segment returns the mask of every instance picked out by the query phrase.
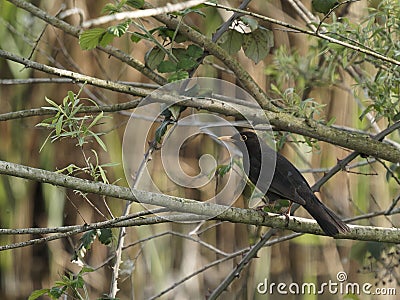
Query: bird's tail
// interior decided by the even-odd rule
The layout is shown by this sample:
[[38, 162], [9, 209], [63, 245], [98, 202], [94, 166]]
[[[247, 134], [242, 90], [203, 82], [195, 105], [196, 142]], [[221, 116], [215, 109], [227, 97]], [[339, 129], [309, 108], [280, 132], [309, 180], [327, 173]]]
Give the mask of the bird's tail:
[[317, 222], [325, 233], [330, 236], [334, 236], [340, 232], [347, 232], [350, 230], [348, 226], [332, 211], [321, 202], [319, 200], [316, 196], [313, 197], [315, 201], [311, 201], [304, 206], [305, 208], [310, 214]]

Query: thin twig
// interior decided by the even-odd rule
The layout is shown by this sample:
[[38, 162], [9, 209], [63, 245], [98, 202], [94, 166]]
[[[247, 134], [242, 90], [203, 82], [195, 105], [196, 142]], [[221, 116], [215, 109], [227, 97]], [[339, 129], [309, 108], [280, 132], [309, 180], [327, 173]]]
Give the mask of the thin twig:
[[271, 229], [263, 235], [261, 239], [251, 248], [241, 260], [240, 262], [218, 286], [211, 294], [208, 299], [213, 300], [217, 299], [222, 292], [229, 286], [234, 279], [239, 277], [240, 273], [249, 262], [256, 256], [258, 252], [263, 246], [277, 231], [276, 229]]
[[152, 8], [141, 10], [130, 11], [117, 13], [93, 19], [83, 22], [81, 26], [84, 28], [101, 25], [102, 24], [109, 23], [115, 21], [119, 21], [127, 19], [134, 19], [148, 17], [157, 16], [155, 15], [165, 14], [177, 11], [181, 11], [201, 4], [205, 2], [205, 0], [192, 0], [184, 2], [178, 3], [173, 4], [167, 3], [167, 5], [162, 7]]

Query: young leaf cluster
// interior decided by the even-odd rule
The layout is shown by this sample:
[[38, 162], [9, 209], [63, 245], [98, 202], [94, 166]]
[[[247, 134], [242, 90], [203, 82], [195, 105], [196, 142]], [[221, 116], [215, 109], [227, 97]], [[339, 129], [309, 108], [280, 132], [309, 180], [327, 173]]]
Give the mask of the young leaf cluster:
[[83, 267], [78, 274], [69, 273], [68, 275], [63, 275], [60, 280], [55, 282], [55, 284], [52, 288], [36, 290], [29, 296], [28, 300], [34, 300], [46, 295], [52, 299], [60, 299], [61, 297], [77, 299], [89, 299], [89, 297], [84, 278], [82, 277], [87, 273], [94, 272], [94, 269], [89, 267]]
[[87, 115], [82, 115], [80, 111], [83, 105], [79, 97], [79, 93], [75, 94], [69, 90], [67, 95], [63, 100], [61, 104], [58, 104], [52, 100], [46, 97], [45, 100], [52, 106], [44, 108], [54, 111], [55, 115], [40, 122], [37, 126], [46, 128], [51, 130], [51, 131], [42, 146], [40, 150], [42, 150], [44, 146], [49, 139], [53, 142], [60, 139], [67, 138], [72, 138], [77, 140], [77, 145], [81, 147], [90, 140], [93, 139], [102, 147], [104, 151], [107, 151], [106, 146], [100, 137], [103, 133], [97, 133], [92, 130], [95, 126], [100, 124], [100, 122], [104, 117], [103, 112], [100, 112], [97, 116]]

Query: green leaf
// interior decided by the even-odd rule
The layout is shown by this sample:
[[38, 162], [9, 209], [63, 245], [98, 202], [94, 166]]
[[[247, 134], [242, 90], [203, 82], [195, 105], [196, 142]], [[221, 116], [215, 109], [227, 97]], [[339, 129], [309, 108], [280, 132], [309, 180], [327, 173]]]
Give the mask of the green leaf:
[[280, 212], [283, 210], [281, 209], [286, 209], [286, 211], [288, 207], [289, 209], [290, 204], [291, 204], [289, 200], [281, 199], [279, 199], [275, 201], [274, 206], [275, 209]]
[[186, 52], [188, 56], [192, 57], [192, 58], [196, 59], [200, 58], [203, 54], [203, 49], [200, 47], [196, 45], [192, 44], [193, 45], [189, 45]]
[[181, 80], [189, 78], [189, 75], [187, 71], [182, 70], [178, 70], [178, 71], [174, 73], [168, 77], [168, 82], [172, 82]]
[[192, 58], [183, 58], [178, 62], [177, 67], [177, 69], [182, 70], [189, 70], [193, 68], [198, 65], [198, 62]]
[[59, 119], [58, 119], [56, 124], [55, 131], [55, 132], [58, 137], [61, 133], [63, 126], [63, 115], [61, 115]]
[[78, 276], [76, 279], [71, 281], [71, 287], [75, 289], [79, 289], [84, 287], [85, 283], [82, 277], [83, 276]]
[[54, 299], [59, 299], [63, 294], [66, 289], [66, 286], [61, 286], [63, 287], [53, 287], [50, 289], [48, 294]]
[[107, 152], [107, 148], [105, 144], [98, 135], [99, 134], [92, 133], [92, 135], [96, 140], [99, 145], [100, 145], [103, 150]]
[[50, 289], [39, 289], [41, 290], [36, 290], [31, 293], [28, 299], [29, 300], [34, 300], [48, 293], [49, 293]]
[[58, 137], [74, 137], [78, 135], [79, 133], [79, 131], [77, 130], [72, 130], [74, 131], [64, 132], [58, 135]]
[[85, 273], [90, 273], [95, 271], [95, 269], [89, 266], [85, 266], [87, 265], [83, 266], [81, 270], [79, 271], [79, 275], [81, 275]]
[[253, 60], [256, 64], [267, 56], [271, 49], [274, 45], [274, 37], [272, 31], [261, 27], [258, 28], [258, 29], [250, 33], [244, 35], [243, 49], [247, 57]]
[[131, 23], [131, 20], [129, 19], [121, 23], [114, 26], [112, 26], [108, 27], [108, 32], [115, 36], [120, 37], [124, 34], [125, 34], [129, 27]]
[[103, 244], [106, 245], [110, 244], [112, 240], [112, 230], [109, 228], [102, 228], [104, 229], [100, 229], [99, 241]]
[[100, 39], [99, 44], [100, 46], [104, 47], [110, 44], [113, 40], [115, 36], [107, 31], [107, 32], [104, 33]]
[[101, 46], [105, 46], [112, 42], [114, 35], [110, 33], [105, 29], [99, 28], [95, 28], [84, 31], [79, 37], [79, 43], [82, 50], [89, 50], [94, 48], [100, 45]]
[[277, 95], [282, 96], [282, 93], [280, 89], [273, 83], [271, 83], [270, 86], [271, 91], [272, 91], [277, 94]]
[[59, 107], [59, 105], [50, 99], [46, 97], [45, 96], [45, 101], [49, 103], [51, 105], [58, 109]]
[[258, 24], [257, 20], [253, 19], [255, 18], [245, 16], [240, 18], [243, 23], [250, 27], [251, 31], [255, 31], [259, 27]]
[[[72, 91], [68, 91], [67, 94], [67, 96], [71, 103], [74, 103], [75, 101], [75, 95]], [[63, 104], [66, 105], [66, 101], [65, 100]]]
[[67, 171], [67, 174], [72, 174], [74, 171], [79, 169], [79, 167], [78, 167], [74, 164], [69, 164], [68, 166], [63, 168], [64, 169], [57, 170], [56, 173], [64, 173], [62, 172]]
[[164, 73], [168, 73], [175, 72], [177, 69], [177, 64], [169, 60], [168, 60], [160, 63], [157, 69], [159, 72]]
[[172, 49], [172, 53], [176, 58], [176, 59], [180, 60], [181, 59], [186, 58], [188, 57], [187, 52], [188, 51], [184, 48], [174, 48]]
[[330, 126], [336, 122], [336, 117], [332, 117], [327, 123], [326, 126]]
[[143, 39], [143, 35], [140, 35], [136, 33], [132, 33], [130, 38], [132, 42], [137, 43], [141, 40]]
[[163, 50], [156, 46], [156, 47], [153, 48], [146, 52], [145, 57], [144, 56], [146, 66], [152, 70], [155, 70], [160, 64], [164, 59], [166, 54], [165, 53]]
[[79, 37], [79, 43], [82, 50], [89, 50], [94, 48], [98, 46], [106, 30], [101, 28], [94, 28], [84, 31]]
[[103, 169], [105, 167], [114, 167], [120, 165], [120, 163], [116, 162], [115, 163], [109, 162], [110, 163], [106, 163], [102, 164]]
[[96, 237], [97, 233], [97, 231], [98, 230], [94, 229], [83, 234], [80, 240], [82, 244], [82, 248], [83, 247], [86, 249], [90, 249], [91, 245], [94, 241]]
[[312, 0], [312, 8], [316, 11], [325, 14], [326, 14], [339, 2], [336, 0]]
[[83, 105], [84, 104], [80, 104], [74, 108], [72, 108], [74, 109], [70, 112], [69, 117], [70, 118], [74, 117], [80, 110]]
[[127, 0], [126, 4], [132, 7], [140, 9], [141, 8], [144, 6], [144, 0]]
[[102, 10], [101, 13], [106, 14], [112, 14], [120, 12], [120, 7], [117, 6], [113, 4], [109, 3], [105, 5]]
[[221, 176], [222, 177], [227, 173], [229, 172], [232, 166], [231, 164], [228, 164], [224, 165], [218, 165], [216, 169], [216, 174]]
[[225, 50], [231, 55], [237, 53], [240, 49], [242, 47], [243, 41], [243, 34], [242, 34], [235, 30], [227, 30], [221, 37], [220, 42], [220, 46]]
[[176, 121], [179, 117], [180, 113], [184, 111], [187, 107], [183, 106], [175, 105], [169, 106], [165, 104], [163, 104], [163, 110], [161, 114], [165, 117], [165, 120], [174, 121]]
[[94, 119], [87, 128], [88, 129], [89, 129], [95, 125], [96, 125], [98, 121], [102, 118], [103, 118], [104, 114], [102, 110]]
[[103, 183], [104, 183], [108, 184], [109, 182], [106, 175], [106, 171], [104, 170], [102, 166], [98, 166], [98, 169]]
[[182, 107], [181, 106], [173, 105], [168, 108], [172, 115], [172, 119], [175, 121], [177, 121], [182, 110], [181, 111]]
[[34, 126], [38, 127], [53, 128], [53, 126], [47, 123], [43, 122], [37, 124]]

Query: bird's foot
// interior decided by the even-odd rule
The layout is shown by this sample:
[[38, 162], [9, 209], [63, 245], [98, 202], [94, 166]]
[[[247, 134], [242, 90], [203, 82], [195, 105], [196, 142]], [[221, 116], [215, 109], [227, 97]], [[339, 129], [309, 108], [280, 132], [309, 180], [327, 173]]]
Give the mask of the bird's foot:
[[285, 219], [286, 223], [285, 221], [285, 227], [288, 227], [289, 226], [290, 214], [291, 213], [283, 213], [284, 217], [285, 215]]
[[266, 214], [271, 213], [276, 214], [271, 217], [276, 217], [285, 216], [285, 227], [288, 227], [289, 225], [290, 218], [291, 214], [291, 209], [293, 202], [291, 201], [287, 204], [288, 200], [284, 200], [280, 202], [279, 201], [275, 201], [271, 203], [267, 203], [263, 201], [265, 204], [257, 206], [255, 210], [262, 212]]
[[290, 202], [289, 206], [285, 212], [282, 214], [284, 215], [286, 220], [285, 227], [288, 227], [289, 226], [290, 214], [291, 208], [293, 204], [293, 202]]

